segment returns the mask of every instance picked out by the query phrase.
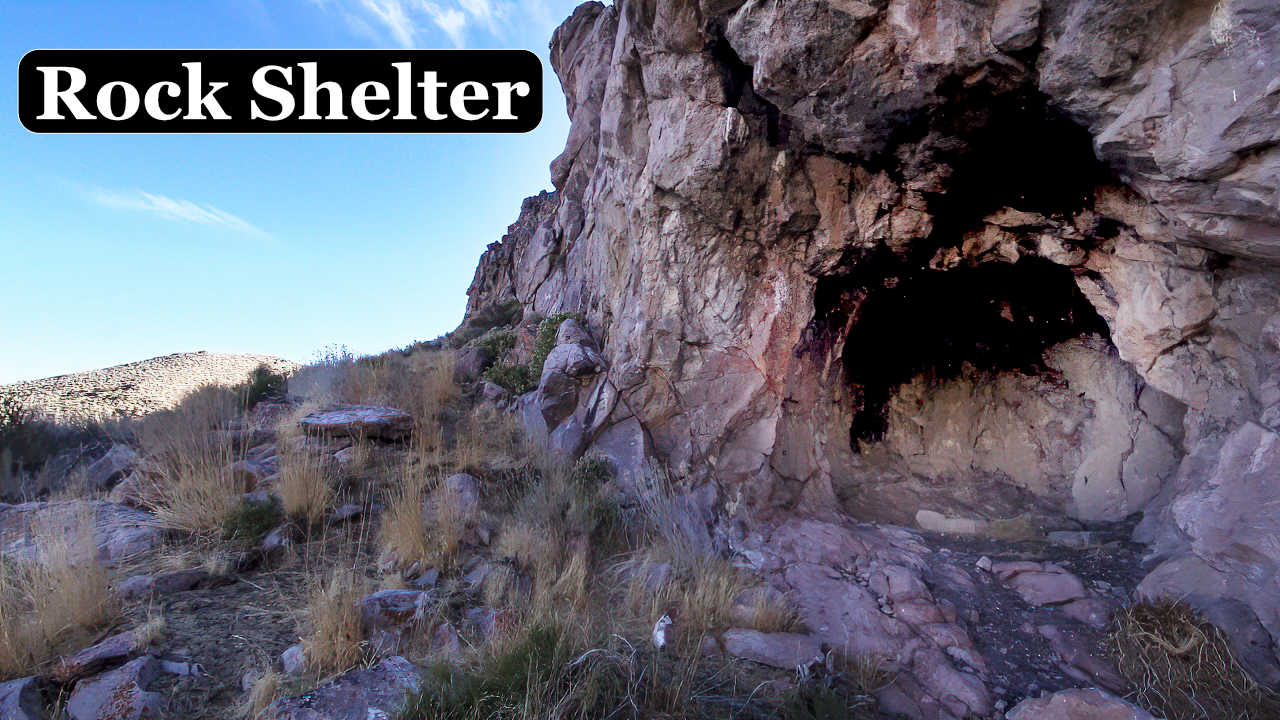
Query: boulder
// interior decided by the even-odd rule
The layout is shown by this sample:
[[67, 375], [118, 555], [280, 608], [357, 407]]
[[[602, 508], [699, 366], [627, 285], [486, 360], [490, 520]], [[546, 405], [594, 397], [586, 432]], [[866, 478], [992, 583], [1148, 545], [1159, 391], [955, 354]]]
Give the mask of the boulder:
[[407, 636], [417, 634], [427, 616], [432, 595], [427, 591], [388, 589], [373, 594], [361, 600], [359, 607], [364, 637], [373, 649], [380, 654], [392, 654], [401, 651], [401, 645]]
[[1020, 562], [1016, 563], [996, 563], [991, 570], [1004, 582], [1016, 591], [1026, 602], [1037, 607], [1047, 605], [1060, 605], [1090, 597], [1089, 593], [1080, 579], [1059, 566], [1049, 563], [1039, 563]]
[[4, 720], [46, 720], [48, 714], [45, 709], [44, 702], [34, 677], [27, 677], [6, 682], [0, 684], [0, 717]]
[[143, 656], [115, 670], [78, 682], [67, 701], [66, 712], [72, 720], [149, 720], [163, 718], [164, 703], [161, 695], [145, 690], [162, 670], [161, 664], [152, 657]]
[[384, 659], [372, 668], [349, 672], [325, 683], [305, 695], [278, 699], [270, 707], [271, 716], [279, 720], [359, 720], [394, 717], [404, 707], [408, 694], [419, 690], [423, 678], [421, 670], [404, 658], [396, 656]]
[[935, 532], [962, 534], [980, 534], [987, 530], [989, 522], [980, 518], [961, 518], [949, 517], [935, 511], [921, 509], [916, 514], [916, 522], [922, 529]]
[[1085, 683], [1099, 685], [1111, 691], [1123, 694], [1127, 690], [1129, 683], [1102, 654], [1101, 648], [1081, 634], [1064, 630], [1052, 625], [1041, 625], [1037, 631], [1048, 641], [1059, 659], [1059, 668], [1068, 676]]
[[348, 437], [353, 438], [373, 438], [393, 441], [404, 440], [412, 434], [414, 422], [412, 416], [396, 408], [368, 406], [339, 405], [320, 412], [312, 413], [299, 420], [300, 427], [308, 434], [328, 438]]
[[156, 595], [165, 595], [192, 589], [210, 578], [210, 572], [201, 568], [193, 568], [162, 573], [134, 575], [116, 585], [116, 591], [122, 599], [129, 601], [141, 600]]
[[151, 514], [107, 501], [79, 501], [34, 502], [17, 505], [0, 504], [0, 552], [16, 562], [34, 562], [42, 555], [40, 536], [77, 537], [79, 533], [88, 531], [92, 535], [94, 547], [81, 549], [93, 555], [102, 564], [109, 567], [150, 554], [158, 543], [160, 532]]
[[732, 656], [772, 667], [791, 670], [822, 661], [824, 657], [820, 641], [813, 636], [795, 633], [764, 633], [754, 630], [736, 628], [725, 631], [722, 640], [725, 652]]
[[479, 519], [481, 510], [480, 482], [475, 476], [465, 473], [458, 473], [447, 477], [424, 499], [423, 514], [425, 520], [435, 521], [445, 513], [451, 514], [454, 519], [461, 521], [464, 525], [469, 526]]
[[1064, 690], [1037, 698], [1028, 698], [1016, 705], [1006, 716], [1006, 720], [1154, 720], [1153, 716], [1147, 712], [1097, 688]]
[[127, 445], [121, 444], [116, 444], [101, 458], [86, 469], [85, 479], [89, 486], [98, 490], [108, 490], [132, 472], [140, 464], [140, 459], [136, 451]]
[[301, 677], [305, 672], [307, 664], [304, 646], [300, 644], [293, 644], [280, 655], [280, 661], [282, 672], [286, 675], [293, 677]]
[[471, 345], [463, 350], [458, 357], [453, 376], [454, 382], [460, 385], [466, 385], [481, 379], [484, 373], [497, 359], [492, 352], [486, 347], [478, 345]]
[[138, 637], [132, 630], [112, 636], [71, 656], [61, 658], [49, 671], [49, 678], [58, 683], [67, 684], [97, 674], [110, 667], [122, 664], [131, 656], [143, 648]]

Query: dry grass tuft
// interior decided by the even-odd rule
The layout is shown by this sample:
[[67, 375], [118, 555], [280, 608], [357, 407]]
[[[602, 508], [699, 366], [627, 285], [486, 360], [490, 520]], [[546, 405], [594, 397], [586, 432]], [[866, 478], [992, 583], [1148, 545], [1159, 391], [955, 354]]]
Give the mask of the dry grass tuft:
[[254, 680], [248, 694], [240, 708], [240, 716], [246, 720], [258, 720], [275, 700], [284, 695], [288, 678], [272, 669], [268, 669]]
[[173, 410], [154, 413], [138, 423], [137, 436], [147, 456], [153, 457], [158, 478], [151, 503], [158, 522], [165, 527], [189, 533], [216, 533], [236, 508], [246, 488], [223, 468], [238, 458], [229, 439], [219, 433], [238, 412], [235, 393], [229, 389], [210, 387], [195, 391]]
[[1154, 603], [1138, 603], [1117, 614], [1110, 644], [1122, 672], [1136, 687], [1130, 698], [1143, 707], [1168, 720], [1185, 720], [1211, 718], [1215, 720], [1249, 720], [1260, 717], [1280, 716], [1280, 698], [1258, 684], [1235, 659], [1228, 641], [1219, 630], [1184, 603], [1162, 600]]
[[405, 465], [402, 471], [400, 485], [391, 489], [379, 530], [379, 544], [385, 557], [392, 555], [403, 569], [418, 563], [423, 568], [435, 567], [444, 572], [452, 569], [462, 545], [465, 526], [456, 498], [450, 498], [448, 493], [442, 493], [441, 500], [429, 517], [423, 510], [428, 491], [439, 484], [440, 478], [424, 465]]
[[111, 591], [108, 575], [97, 562], [92, 528], [86, 507], [73, 528], [36, 528], [39, 544], [39, 561], [30, 565], [21, 565], [0, 557], [0, 678], [15, 677], [68, 650], [77, 650], [87, 642], [93, 633], [119, 618], [120, 604]]
[[326, 459], [317, 453], [295, 451], [282, 454], [280, 460], [279, 481], [277, 489], [286, 515], [306, 528], [316, 527], [325, 519], [334, 500], [335, 492]]
[[303, 641], [305, 655], [311, 667], [319, 673], [347, 670], [364, 662], [363, 634], [358, 602], [369, 593], [371, 583], [347, 567], [334, 567], [324, 582], [318, 583], [312, 591], [308, 605], [310, 631]]

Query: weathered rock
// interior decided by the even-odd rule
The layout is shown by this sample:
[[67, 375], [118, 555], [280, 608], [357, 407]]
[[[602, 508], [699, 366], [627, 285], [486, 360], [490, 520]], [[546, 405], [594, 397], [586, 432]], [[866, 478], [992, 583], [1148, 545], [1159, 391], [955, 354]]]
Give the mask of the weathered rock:
[[918, 525], [925, 530], [937, 532], [961, 534], [978, 534], [984, 532], [988, 527], [990, 523], [983, 519], [948, 517], [940, 513], [929, 510], [919, 510], [916, 514], [915, 518]]
[[270, 552], [291, 546], [301, 535], [301, 531], [294, 523], [287, 523], [270, 531], [262, 540], [259, 547], [265, 552]]
[[7, 720], [46, 720], [48, 714], [45, 709], [44, 702], [34, 677], [27, 677], [6, 682], [0, 684], [0, 718]]
[[359, 516], [364, 513], [364, 509], [361, 505], [353, 504], [344, 504], [333, 511], [330, 516], [328, 521], [331, 525], [338, 524]]
[[293, 644], [280, 655], [280, 661], [282, 672], [286, 675], [294, 677], [300, 677], [305, 673], [307, 662], [303, 645], [299, 644]]
[[386, 589], [362, 599], [359, 606], [364, 637], [376, 652], [389, 655], [401, 651], [401, 644], [406, 636], [417, 633], [426, 619], [431, 596], [428, 592], [412, 590]]
[[1059, 566], [1049, 563], [1016, 562], [1018, 563], [996, 563], [991, 570], [1002, 580], [1008, 584], [1027, 602], [1035, 606], [1052, 605], [1059, 605], [1090, 597], [1089, 593], [1080, 579]]
[[131, 720], [158, 719], [163, 717], [164, 704], [161, 695], [145, 690], [161, 671], [160, 663], [153, 658], [144, 656], [132, 661], [120, 668], [77, 683], [67, 701], [66, 712], [72, 720]]
[[794, 633], [762, 633], [756, 630], [735, 628], [726, 631], [722, 637], [724, 649], [729, 655], [773, 667], [791, 670], [821, 661], [824, 657], [820, 641], [812, 636]]
[[128, 631], [108, 638], [71, 656], [60, 659], [49, 671], [49, 677], [56, 682], [66, 684], [94, 675], [112, 666], [122, 664], [132, 655], [143, 648], [135, 632]]
[[413, 430], [413, 418], [401, 410], [385, 407], [340, 405], [332, 408], [305, 416], [299, 422], [300, 427], [309, 434], [329, 438], [343, 437], [360, 438], [373, 438], [389, 440], [402, 440], [410, 436]]
[[114, 566], [125, 560], [138, 558], [150, 553], [158, 543], [159, 531], [151, 514], [104, 501], [60, 501], [56, 502], [36, 502], [13, 505], [0, 504], [0, 548], [7, 557], [19, 562], [33, 562], [42, 554], [40, 537], [92, 537], [93, 548], [74, 548], [72, 552], [86, 552], [105, 566]]
[[1115, 606], [1112, 602], [1097, 598], [1085, 598], [1072, 601], [1062, 606], [1062, 610], [1067, 616], [1096, 629], [1104, 629], [1108, 627], [1115, 611]]
[[468, 347], [460, 353], [454, 372], [454, 381], [460, 385], [465, 385], [481, 379], [485, 371], [497, 359], [487, 347], [473, 345]]
[[1043, 697], [1024, 699], [1006, 715], [1007, 720], [1155, 720], [1150, 714], [1100, 689], [1092, 688], [1063, 690]]
[[435, 521], [446, 513], [454, 520], [460, 522], [465, 526], [472, 524], [479, 519], [481, 510], [480, 484], [478, 478], [466, 473], [457, 473], [446, 478], [424, 499], [423, 514], [425, 520]]
[[165, 595], [188, 590], [196, 587], [210, 578], [210, 573], [201, 567], [161, 573], [138, 575], [127, 578], [116, 587], [116, 591], [122, 599], [130, 601], [144, 599], [153, 595]]
[[1059, 666], [1067, 675], [1085, 683], [1096, 684], [1111, 691], [1123, 694], [1130, 684], [1115, 668], [1111, 663], [1103, 658], [1100, 649], [1092, 646], [1083, 636], [1051, 625], [1043, 625], [1038, 628], [1039, 633], [1050, 642], [1052, 648], [1059, 658]]
[[278, 699], [270, 708], [278, 720], [365, 720], [369, 718], [393, 717], [403, 708], [408, 694], [419, 689], [422, 682], [421, 670], [402, 657], [388, 657], [372, 668], [349, 672], [321, 685], [303, 696]]
[[85, 473], [85, 479], [89, 486], [95, 489], [104, 490], [110, 489], [134, 470], [138, 466], [140, 459], [136, 451], [127, 445], [121, 444], [116, 444], [100, 459], [88, 467]]

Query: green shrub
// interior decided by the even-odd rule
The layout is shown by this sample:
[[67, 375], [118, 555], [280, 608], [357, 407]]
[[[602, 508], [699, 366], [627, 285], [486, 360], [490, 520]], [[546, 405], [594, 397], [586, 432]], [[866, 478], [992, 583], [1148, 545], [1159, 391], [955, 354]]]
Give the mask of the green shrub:
[[523, 395], [536, 387], [536, 380], [537, 376], [533, 374], [529, 365], [523, 364], [498, 364], [487, 369], [483, 375], [486, 379], [502, 387], [513, 395]]
[[267, 365], [261, 364], [251, 372], [247, 381], [237, 387], [237, 391], [240, 407], [245, 410], [252, 410], [258, 403], [269, 400], [279, 400], [284, 398], [287, 393], [288, 380], [285, 375], [273, 372]]
[[255, 542], [278, 525], [282, 518], [280, 507], [273, 501], [247, 501], [236, 506], [228, 515], [222, 525], [221, 535], [224, 540], [250, 542]]
[[535, 382], [540, 379], [546, 358], [554, 347], [556, 343], [556, 337], [560, 327], [565, 320], [572, 319], [580, 321], [580, 317], [577, 313], [565, 312], [553, 315], [543, 320], [539, 326], [530, 362], [530, 373]]
[[411, 697], [399, 720], [475, 720], [556, 717], [568, 718], [609, 717], [625, 712], [626, 696], [622, 675], [606, 653], [584, 653], [585, 648], [573, 636], [573, 632], [554, 622], [540, 622], [529, 628], [522, 639], [486, 661], [474, 674], [459, 674], [457, 666], [446, 664], [437, 666], [418, 694]]
[[595, 490], [606, 483], [614, 477], [614, 468], [612, 462], [607, 458], [599, 456], [589, 455], [579, 459], [570, 471], [570, 483], [581, 492], [590, 492]]
[[486, 349], [496, 358], [503, 358], [515, 347], [517, 340], [516, 333], [509, 331], [502, 331], [492, 332], [478, 341], [475, 345]]

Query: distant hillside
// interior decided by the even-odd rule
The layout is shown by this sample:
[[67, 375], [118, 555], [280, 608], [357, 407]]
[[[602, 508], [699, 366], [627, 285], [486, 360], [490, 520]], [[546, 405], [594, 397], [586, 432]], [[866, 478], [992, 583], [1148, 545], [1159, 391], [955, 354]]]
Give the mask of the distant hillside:
[[291, 372], [300, 366], [296, 363], [271, 356], [224, 354], [201, 351], [175, 354], [102, 369], [4, 385], [0, 385], [0, 398], [16, 395], [27, 407], [40, 407], [59, 419], [107, 417], [122, 415], [139, 415], [171, 407], [192, 390], [207, 385], [229, 386], [242, 382], [253, 369], [264, 363], [275, 372]]

